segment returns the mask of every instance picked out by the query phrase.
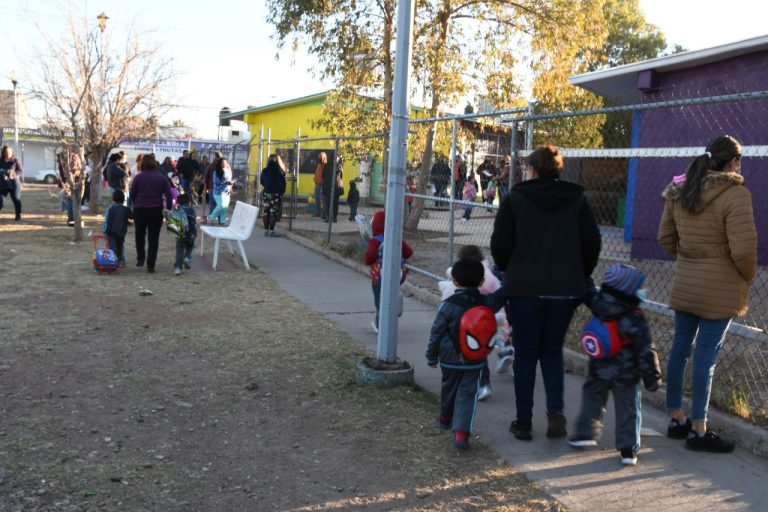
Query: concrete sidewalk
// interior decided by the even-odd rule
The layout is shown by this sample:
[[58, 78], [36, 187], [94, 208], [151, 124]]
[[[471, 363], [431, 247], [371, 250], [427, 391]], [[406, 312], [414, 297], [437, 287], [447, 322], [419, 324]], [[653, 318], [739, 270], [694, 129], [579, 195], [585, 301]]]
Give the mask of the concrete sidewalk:
[[[578, 511], [752, 511], [768, 511], [768, 460], [738, 447], [733, 454], [703, 454], [685, 450], [683, 441], [668, 440], [663, 434], [668, 420], [663, 411], [645, 405], [643, 412], [643, 436], [638, 465], [634, 467], [623, 467], [613, 446], [613, 406], [609, 405], [604, 436], [596, 450], [574, 450], [563, 440], [550, 440], [545, 437], [546, 423], [542, 384], [538, 381], [534, 417], [534, 440], [529, 442], [516, 440], [507, 428], [514, 415], [514, 391], [511, 375], [492, 375], [493, 396], [480, 404], [474, 439], [492, 448], [510, 464], [522, 470], [571, 510]], [[266, 238], [259, 228], [245, 246], [250, 263], [269, 275], [285, 290], [314, 310], [324, 314], [337, 328], [374, 351], [377, 339], [370, 325], [374, 312], [369, 278], [355, 269], [323, 255], [313, 243], [297, 237]], [[426, 366], [424, 354], [436, 306], [407, 297], [399, 325], [398, 356], [414, 365], [416, 384], [439, 395], [440, 371]], [[566, 377], [566, 413], [570, 428], [578, 413], [583, 378], [569, 373]], [[229, 260], [229, 255], [221, 254], [220, 260]]]

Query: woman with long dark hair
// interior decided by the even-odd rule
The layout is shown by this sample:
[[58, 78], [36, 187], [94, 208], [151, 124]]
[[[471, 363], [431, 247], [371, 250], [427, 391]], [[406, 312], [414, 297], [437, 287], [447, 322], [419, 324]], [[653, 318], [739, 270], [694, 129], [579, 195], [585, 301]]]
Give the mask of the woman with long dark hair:
[[[677, 258], [668, 306], [675, 311], [675, 332], [666, 370], [667, 387], [666, 406], [671, 418], [667, 433], [668, 438], [686, 439], [686, 447], [692, 450], [714, 452], [731, 452], [735, 446], [708, 429], [707, 414], [716, 359], [732, 319], [747, 313], [749, 285], [757, 271], [757, 236], [750, 194], [741, 175], [741, 144], [731, 136], [720, 136], [709, 143], [704, 152], [691, 162], [683, 175], [676, 176], [662, 194], [666, 202], [658, 233], [658, 243]], [[683, 377], [693, 347], [691, 417], [687, 417], [682, 408]]]
[[276, 154], [269, 155], [267, 167], [263, 169], [260, 178], [260, 183], [263, 188], [262, 194], [263, 220], [265, 231], [265, 236], [276, 236], [274, 231], [286, 186], [285, 171], [280, 157]]
[[21, 186], [21, 176], [23, 172], [22, 167], [17, 158], [14, 157], [12, 148], [6, 145], [2, 147], [0, 154], [0, 211], [3, 207], [4, 197], [9, 195], [14, 205], [15, 217], [17, 221], [21, 219], [21, 206], [20, 194], [16, 193]]
[[[141, 171], [132, 179], [130, 187], [130, 201], [133, 208], [137, 262], [137, 267], [143, 267], [146, 261], [148, 273], [154, 273], [159, 243], [159, 238], [163, 221], [163, 207], [168, 210], [172, 210], [172, 194], [169, 181], [159, 170], [154, 154], [148, 154], [143, 156], [141, 163]], [[148, 249], [145, 253], [145, 237], [148, 242]]]
[[532, 151], [529, 161], [536, 178], [515, 185], [499, 207], [491, 239], [491, 251], [495, 264], [504, 271], [502, 287], [507, 300], [507, 317], [513, 327], [512, 337], [515, 353], [513, 366], [517, 416], [509, 427], [515, 437], [522, 440], [532, 440], [533, 397], [537, 366], [540, 365], [545, 388], [548, 425], [547, 438], [565, 437], [567, 433], [564, 412], [564, 374], [563, 341], [576, 307], [586, 298], [587, 283], [597, 263], [600, 251], [601, 237], [593, 212], [581, 186], [559, 179], [564, 166], [562, 155], [555, 146], [544, 146]]

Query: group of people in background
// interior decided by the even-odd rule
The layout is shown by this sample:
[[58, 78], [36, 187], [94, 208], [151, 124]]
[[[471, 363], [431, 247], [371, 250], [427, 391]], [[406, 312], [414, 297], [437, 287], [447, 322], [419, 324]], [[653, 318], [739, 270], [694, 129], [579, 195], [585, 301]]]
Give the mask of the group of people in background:
[[[641, 403], [640, 382], [651, 392], [660, 388], [662, 375], [649, 324], [640, 306], [646, 296], [646, 274], [633, 266], [617, 263], [605, 267], [599, 290], [590, 279], [600, 256], [601, 236], [592, 208], [581, 186], [559, 179], [564, 166], [562, 155], [554, 145], [536, 148], [528, 159], [534, 178], [516, 184], [500, 202], [489, 245], [501, 287], [484, 298], [478, 291], [485, 281], [483, 264], [465, 256], [454, 264], [451, 275], [455, 289], [469, 306], [457, 307], [457, 301], [443, 301], [431, 332], [426, 358], [429, 366], [441, 366], [443, 383], [437, 427], [454, 430], [454, 446], [467, 449], [482, 389], [484, 363], [464, 358], [457, 342], [465, 311], [473, 305], [487, 305], [496, 310], [504, 306], [512, 331], [516, 416], [509, 428], [515, 438], [526, 441], [533, 438], [533, 398], [537, 370], [540, 366], [546, 395], [547, 438], [564, 438], [568, 435], [564, 398], [564, 340], [577, 306], [585, 302], [599, 322], [613, 323], [621, 343], [609, 358], [590, 358], [588, 376], [583, 386], [581, 410], [568, 443], [579, 448], [597, 445], [609, 394], [613, 393], [616, 412], [615, 446], [624, 465], [635, 465], [640, 447]], [[732, 319], [747, 313], [749, 286], [757, 271], [757, 236], [751, 198], [741, 175], [741, 144], [731, 136], [716, 137], [663, 192], [665, 206], [658, 232], [658, 243], [677, 258], [669, 303], [675, 314], [674, 336], [666, 368], [666, 404], [670, 419], [666, 434], [669, 438], [684, 439], [688, 449], [707, 452], [731, 452], [735, 446], [710, 430], [707, 415], [717, 357]], [[682, 402], [685, 369], [692, 356], [691, 410], [687, 415]], [[489, 170], [486, 191], [497, 174]]]

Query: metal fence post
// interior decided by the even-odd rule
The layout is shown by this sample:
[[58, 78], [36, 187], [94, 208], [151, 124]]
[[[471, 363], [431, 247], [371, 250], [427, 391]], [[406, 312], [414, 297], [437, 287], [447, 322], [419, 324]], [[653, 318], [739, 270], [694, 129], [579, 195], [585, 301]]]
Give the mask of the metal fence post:
[[454, 245], [455, 211], [455, 205], [454, 200], [456, 183], [455, 176], [457, 161], [457, 139], [458, 121], [454, 116], [452, 123], [451, 163], [451, 180], [452, 184], [449, 196], [448, 242], [447, 257], [447, 266], [451, 267], [453, 263]]
[[300, 165], [300, 146], [301, 128], [299, 127], [297, 131], [297, 137], [294, 143], [294, 147], [295, 163], [293, 171], [292, 200], [292, 213], [289, 219], [289, 231], [292, 231], [292, 225], [293, 219], [297, 214], [297, 192], [299, 175]]
[[330, 244], [332, 232], [334, 202], [339, 200], [335, 198], [336, 186], [336, 180], [337, 164], [339, 156], [339, 139], [338, 136], [335, 140], [335, 146], [332, 176], [331, 191], [330, 197], [328, 199], [326, 209], [326, 217], [328, 224], [326, 243]]
[[[533, 137], [534, 131], [533, 120], [529, 119], [526, 123], [526, 131], [525, 150], [533, 150]], [[529, 101], [528, 106], [527, 117], [533, 117], [534, 115], [535, 101]]]
[[517, 142], [519, 125], [519, 121], [513, 121], [512, 126], [510, 156], [510, 176], [508, 180], [508, 187], [507, 194], [509, 194], [516, 181], [517, 175], [516, 171], [518, 163], [517, 160], [518, 159]]

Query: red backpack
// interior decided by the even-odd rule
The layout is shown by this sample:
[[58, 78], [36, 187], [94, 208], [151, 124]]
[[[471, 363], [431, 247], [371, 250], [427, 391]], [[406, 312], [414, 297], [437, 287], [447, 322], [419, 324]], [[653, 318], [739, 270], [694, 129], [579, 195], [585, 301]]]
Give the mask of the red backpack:
[[460, 319], [458, 333], [451, 333], [454, 343], [464, 358], [470, 361], [482, 361], [492, 352], [494, 345], [494, 336], [497, 330], [497, 323], [493, 310], [485, 305], [477, 305], [462, 294], [455, 294], [445, 300], [463, 308], [464, 310]]

